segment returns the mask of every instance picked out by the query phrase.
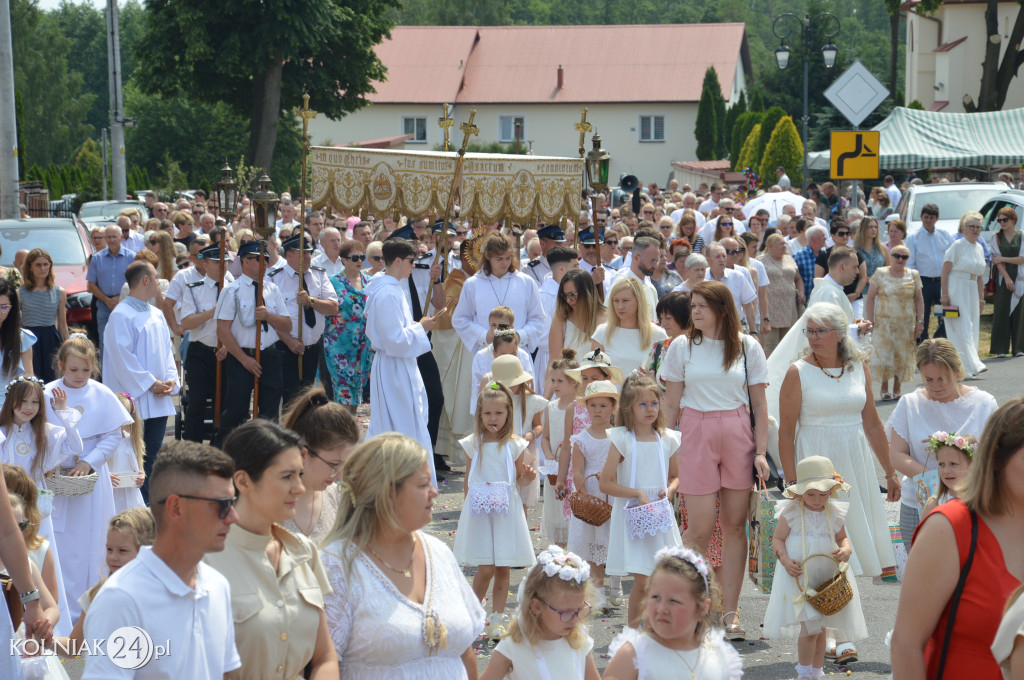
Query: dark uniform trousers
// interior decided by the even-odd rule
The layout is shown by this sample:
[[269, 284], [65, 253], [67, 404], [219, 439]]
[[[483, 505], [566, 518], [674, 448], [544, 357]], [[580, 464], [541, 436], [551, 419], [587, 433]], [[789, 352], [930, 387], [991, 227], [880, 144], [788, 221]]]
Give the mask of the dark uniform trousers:
[[[249, 406], [254, 387], [254, 376], [239, 361], [229, 354], [224, 363], [225, 369], [226, 387], [220, 426], [215, 445], [219, 446], [230, 432], [249, 418]], [[281, 353], [273, 345], [261, 352], [260, 362], [262, 371], [259, 381], [259, 417], [274, 420], [278, 419], [282, 393]], [[250, 356], [255, 356], [254, 350], [242, 348], [244, 352]]]
[[428, 402], [428, 420], [427, 425], [432, 445], [436, 447], [441, 414], [444, 407], [444, 397], [439, 370], [434, 355], [429, 351], [417, 357], [418, 369], [426, 390]]
[[[217, 366], [215, 349], [200, 342], [191, 342], [185, 361], [185, 378], [188, 388], [182, 433], [182, 438], [189, 441], [202, 442], [205, 438], [206, 430], [205, 421], [208, 414], [212, 413], [215, 401]], [[222, 371], [221, 384], [222, 406], [224, 402], [224, 375]]]
[[298, 392], [312, 384], [315, 380], [323, 351], [322, 337], [317, 343], [306, 346], [302, 359], [302, 375], [299, 374], [298, 365], [298, 355], [288, 348], [282, 340], [275, 345], [281, 357], [281, 367], [283, 384], [282, 393], [282, 399], [286, 405]]

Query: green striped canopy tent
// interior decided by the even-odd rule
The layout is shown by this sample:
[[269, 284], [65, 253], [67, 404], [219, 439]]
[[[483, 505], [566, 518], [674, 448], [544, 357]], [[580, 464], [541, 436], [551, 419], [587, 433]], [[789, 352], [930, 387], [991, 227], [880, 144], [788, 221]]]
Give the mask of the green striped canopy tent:
[[[1003, 167], [1024, 164], [1024, 108], [1004, 111], [979, 113], [950, 113], [925, 111], [896, 107], [888, 117], [872, 129], [880, 132], [880, 166], [882, 170], [915, 170], [933, 168], [976, 168]], [[829, 170], [830, 152], [826, 150], [809, 154], [809, 168], [816, 170]]]

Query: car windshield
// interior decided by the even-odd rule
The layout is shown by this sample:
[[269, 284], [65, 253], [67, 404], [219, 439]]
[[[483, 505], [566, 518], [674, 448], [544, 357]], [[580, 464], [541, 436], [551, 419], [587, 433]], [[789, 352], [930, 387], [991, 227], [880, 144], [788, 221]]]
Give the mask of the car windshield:
[[103, 217], [116, 217], [122, 209], [130, 208], [139, 209], [141, 204], [135, 203], [101, 203], [87, 203], [82, 205], [80, 212], [80, 218]]
[[48, 252], [56, 265], [85, 265], [87, 256], [78, 232], [74, 227], [66, 228], [42, 228], [38, 227], [22, 228], [0, 229], [0, 247], [2, 251], [0, 258], [0, 265], [11, 266], [17, 251], [40, 248]]
[[971, 210], [979, 210], [988, 198], [999, 192], [987, 187], [982, 188], [967, 188], [921, 193], [915, 197], [912, 220], [920, 221], [921, 209], [929, 203], [938, 206], [940, 219], [947, 220], [959, 220], [964, 213]]

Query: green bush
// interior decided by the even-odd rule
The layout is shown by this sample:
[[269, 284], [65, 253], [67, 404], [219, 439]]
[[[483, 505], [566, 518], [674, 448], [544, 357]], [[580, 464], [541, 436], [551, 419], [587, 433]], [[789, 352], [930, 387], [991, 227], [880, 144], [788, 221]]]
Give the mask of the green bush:
[[744, 144], [752, 129], [759, 124], [762, 118], [762, 114], [758, 112], [749, 111], [738, 116], [733, 128], [732, 133], [730, 157], [732, 161], [731, 169], [735, 171], [743, 169], [739, 164], [739, 160]]
[[757, 123], [751, 130], [743, 144], [737, 160], [736, 170], [741, 171], [746, 168], [757, 168], [759, 165], [755, 157], [758, 141], [761, 131], [761, 124]]
[[801, 169], [803, 160], [803, 146], [796, 128], [791, 117], [785, 116], [778, 123], [772, 133], [759, 167], [759, 173], [768, 186], [772, 183], [775, 176], [775, 169], [780, 166], [784, 168], [794, 186], [801, 185], [803, 181]]
[[787, 115], [784, 109], [778, 106], [772, 106], [764, 115], [762, 121], [761, 135], [758, 144], [755, 160], [758, 166], [765, 153], [767, 145], [776, 126], [781, 119]]

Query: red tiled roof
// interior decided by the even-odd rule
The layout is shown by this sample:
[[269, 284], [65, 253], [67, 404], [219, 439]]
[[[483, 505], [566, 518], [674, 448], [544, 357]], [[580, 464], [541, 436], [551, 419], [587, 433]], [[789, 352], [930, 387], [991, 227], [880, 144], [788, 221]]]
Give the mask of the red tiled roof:
[[[395, 27], [391, 39], [378, 46], [377, 53], [388, 69], [388, 81], [377, 85], [377, 93], [368, 97], [372, 103], [549, 103], [698, 102], [706, 67], [715, 66], [725, 97], [730, 97], [738, 62], [750, 73], [750, 57], [743, 23], [690, 25], [449, 27]], [[558, 88], [560, 65], [562, 69], [562, 88]]]
[[404, 148], [404, 143], [415, 136], [411, 133], [396, 135], [368, 140], [339, 145], [334, 145], [339, 148], [347, 148], [351, 147], [356, 148], [379, 149]]
[[731, 163], [727, 160], [713, 160], [709, 161], [691, 161], [687, 162], [677, 161], [672, 161], [672, 166], [678, 168], [695, 172], [715, 172], [729, 170]]
[[945, 43], [935, 48], [934, 52], [938, 53], [943, 52], [947, 52], [951, 50], [962, 43], [967, 40], [967, 35], [957, 40], [950, 42]]
[[940, 111], [948, 106], [949, 102], [947, 101], [934, 101], [926, 110], [935, 112]]

